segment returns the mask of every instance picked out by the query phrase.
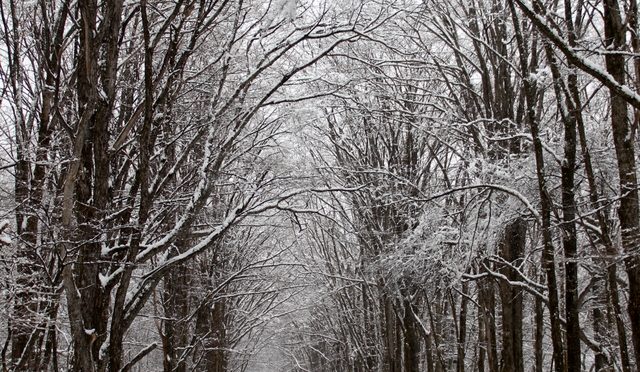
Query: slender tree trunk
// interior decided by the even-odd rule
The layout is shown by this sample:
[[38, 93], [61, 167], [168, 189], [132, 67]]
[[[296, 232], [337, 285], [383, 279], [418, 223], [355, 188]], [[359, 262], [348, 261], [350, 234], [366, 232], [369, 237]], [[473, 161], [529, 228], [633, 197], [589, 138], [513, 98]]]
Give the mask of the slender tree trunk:
[[479, 310], [482, 314], [484, 327], [483, 332], [485, 338], [483, 342], [486, 348], [486, 352], [489, 372], [498, 372], [499, 370], [498, 348], [497, 344], [496, 327], [496, 315], [495, 310], [496, 306], [495, 299], [495, 290], [493, 281], [489, 278], [484, 278], [478, 283], [479, 287], [479, 303], [481, 307]]
[[469, 284], [465, 280], [462, 284], [462, 289], [460, 309], [459, 316], [458, 328], [457, 343], [457, 372], [465, 372], [465, 361], [467, 330], [467, 314], [468, 306]]
[[[560, 307], [555, 262], [555, 250], [553, 245], [551, 215], [553, 207], [553, 202], [547, 186], [543, 148], [538, 119], [536, 115], [537, 91], [536, 83], [526, 78], [522, 80], [526, 97], [526, 119], [529, 123], [533, 144], [539, 193], [541, 202], [541, 214], [543, 246], [542, 261], [542, 266], [545, 270], [547, 281], [552, 341], [555, 372], [566, 372], [565, 354], [562, 330], [560, 319]], [[528, 53], [522, 33], [519, 26], [519, 22], [514, 22], [516, 40], [520, 57], [520, 69], [523, 75], [529, 76], [529, 67], [527, 57]], [[514, 4], [511, 0], [509, 3], [513, 17], [517, 18]]]
[[[478, 308], [477, 312], [478, 334], [476, 347], [478, 356], [476, 362], [476, 370], [479, 372], [485, 372], [485, 363], [487, 351], [486, 338], [485, 332], [486, 332], [484, 309], [481, 304]], [[481, 297], [480, 288], [478, 288], [478, 298], [480, 305], [482, 302]]]
[[534, 318], [535, 324], [534, 347], [534, 358], [535, 362], [534, 369], [535, 372], [543, 372], [544, 358], [544, 309], [542, 301], [539, 297], [536, 296], [534, 302]]
[[433, 345], [431, 333], [425, 333], [423, 337], [424, 337], [425, 346], [426, 362], [425, 360], [426, 366], [426, 368], [427, 372], [433, 372], [435, 371], [434, 366]]
[[440, 346], [442, 341], [442, 330], [441, 319], [443, 315], [443, 306], [441, 306], [442, 297], [439, 292], [431, 301], [427, 296], [426, 301], [431, 330], [431, 334], [435, 353], [434, 368], [434, 372], [441, 372], [446, 371], [446, 365], [445, 360], [442, 354], [442, 351]]
[[[539, 128], [535, 118], [530, 116], [532, 137], [534, 138], [534, 145], [536, 157], [536, 164], [538, 179], [538, 185], [541, 199], [542, 209], [543, 248], [542, 261], [542, 265], [546, 273], [549, 296], [549, 309], [550, 315], [554, 362], [556, 372], [566, 372], [565, 356], [562, 329], [560, 321], [560, 306], [558, 296], [558, 288], [555, 263], [555, 252], [551, 232], [551, 212], [553, 205], [546, 183], [544, 168], [543, 152], [541, 140], [539, 136]], [[533, 99], [528, 102], [531, 104]]]
[[[600, 291], [608, 296], [614, 315], [617, 331], [618, 347], [620, 354], [621, 368], [626, 372], [630, 372], [630, 365], [626, 332], [618, 293], [617, 272], [617, 258], [619, 254], [612, 240], [609, 223], [605, 213], [606, 209], [601, 200], [592, 163], [581, 107], [582, 107], [576, 73], [570, 73], [568, 88], [572, 99], [567, 101], [568, 105], [576, 120], [577, 130], [584, 167], [589, 187], [589, 199], [596, 216], [601, 233], [599, 237], [605, 249], [604, 255], [608, 258], [603, 262], [606, 267], [606, 278], [608, 289]], [[595, 323], [601, 317], [600, 310], [596, 308], [593, 313]], [[575, 37], [572, 32], [571, 44], [575, 44]], [[598, 365], [598, 355], [596, 361]]]
[[[592, 289], [594, 296], [598, 301], [593, 307], [591, 314], [592, 314], [594, 334], [595, 341], [601, 343], [605, 340], [607, 331], [606, 320], [601, 307], [606, 306], [607, 300], [607, 296], [603, 287], [604, 280], [601, 278], [597, 278]], [[606, 356], [601, 352], [596, 354], [594, 364], [596, 371], [602, 371], [608, 363]]]
[[[565, 313], [567, 325], [565, 335], [567, 350], [567, 367], [569, 371], [580, 370], [581, 366], [580, 330], [579, 309], [577, 246], [575, 188], [576, 151], [577, 147], [577, 121], [581, 119], [581, 102], [579, 94], [577, 76], [574, 70], [569, 73], [566, 86], [561, 74], [552, 48], [548, 43], [545, 47], [548, 62], [554, 79], [554, 89], [556, 96], [557, 105], [564, 127], [564, 157], [561, 166], [562, 213], [562, 244], [564, 252], [565, 282]], [[576, 45], [571, 0], [564, 0], [565, 19], [569, 42], [572, 46]]]

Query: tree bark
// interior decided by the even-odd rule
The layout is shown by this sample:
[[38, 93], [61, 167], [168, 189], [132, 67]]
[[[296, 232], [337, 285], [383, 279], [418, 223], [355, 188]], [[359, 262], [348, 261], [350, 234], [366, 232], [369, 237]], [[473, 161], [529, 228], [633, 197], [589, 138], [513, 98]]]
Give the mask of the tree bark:
[[498, 345], [497, 347], [496, 315], [495, 310], [496, 306], [495, 293], [495, 289], [493, 280], [489, 278], [482, 278], [478, 283], [480, 311], [482, 315], [484, 328], [483, 329], [484, 339], [482, 340], [485, 346], [489, 372], [499, 372]]
[[[502, 362], [501, 371], [508, 372], [524, 372], [523, 347], [523, 296], [522, 289], [512, 286], [505, 281], [500, 281], [500, 289], [502, 312], [502, 347], [501, 358]], [[500, 271], [511, 281], [518, 281], [520, 276], [515, 268], [519, 266], [523, 258], [526, 241], [527, 222], [521, 218], [517, 218], [506, 226], [503, 238], [500, 245], [500, 255], [509, 265], [503, 266]]]
[[404, 300], [404, 315], [403, 319], [404, 331], [404, 346], [403, 350], [404, 356], [404, 361], [403, 372], [419, 372], [420, 349], [419, 334], [416, 328], [417, 328], [416, 322], [414, 318], [414, 311], [412, 307], [415, 306], [408, 300]]
[[467, 328], [467, 315], [468, 307], [469, 289], [469, 285], [467, 281], [462, 282], [461, 301], [460, 307], [458, 327], [457, 344], [457, 372], [465, 372], [466, 350]]
[[189, 313], [189, 289], [193, 283], [191, 282], [188, 268], [184, 265], [179, 265], [166, 276], [164, 284], [164, 309], [165, 313], [164, 330], [164, 335], [166, 339], [164, 346], [164, 372], [187, 372], [187, 360], [186, 355], [189, 339], [189, 325], [188, 321]]

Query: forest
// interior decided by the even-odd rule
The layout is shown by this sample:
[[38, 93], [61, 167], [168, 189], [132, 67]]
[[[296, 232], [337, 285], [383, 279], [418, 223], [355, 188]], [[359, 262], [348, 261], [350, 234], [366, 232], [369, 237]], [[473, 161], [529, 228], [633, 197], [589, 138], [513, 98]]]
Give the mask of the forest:
[[415, 372], [632, 372], [640, 369], [640, 211], [637, 173], [640, 114], [640, 24], [637, 0], [0, 0], [0, 371]]

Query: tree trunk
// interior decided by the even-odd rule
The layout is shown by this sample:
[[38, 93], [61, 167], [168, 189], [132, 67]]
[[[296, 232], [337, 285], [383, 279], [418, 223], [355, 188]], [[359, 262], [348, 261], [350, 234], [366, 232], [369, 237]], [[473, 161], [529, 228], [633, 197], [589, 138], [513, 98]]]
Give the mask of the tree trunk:
[[164, 330], [166, 340], [164, 353], [165, 355], [163, 362], [165, 372], [187, 372], [187, 359], [186, 355], [189, 341], [189, 301], [190, 293], [189, 289], [192, 285], [191, 276], [188, 268], [184, 265], [179, 265], [166, 276], [164, 284], [164, 309], [165, 313]]
[[383, 316], [383, 320], [384, 324], [382, 326], [383, 331], [384, 347], [385, 352], [383, 365], [384, 370], [391, 372], [401, 372], [397, 370], [397, 349], [399, 346], [397, 342], [398, 341], [397, 336], [398, 329], [394, 307], [391, 299], [385, 294], [382, 295], [381, 301]]
[[495, 299], [495, 289], [493, 280], [489, 278], [483, 278], [478, 282], [479, 290], [479, 297], [480, 311], [482, 315], [484, 328], [483, 333], [485, 337], [483, 341], [485, 346], [489, 372], [499, 372], [498, 345], [497, 347], [496, 315], [495, 310], [496, 306]]
[[457, 372], [465, 372], [465, 356], [466, 352], [467, 314], [468, 307], [469, 285], [467, 281], [462, 282], [462, 288], [460, 309], [459, 316], [458, 328], [457, 343]]
[[535, 298], [534, 310], [535, 332], [534, 346], [535, 364], [534, 372], [543, 372], [544, 360], [544, 309], [542, 301], [537, 295]]
[[[535, 83], [528, 79], [524, 79], [523, 82], [526, 99], [526, 119], [529, 124], [533, 143], [539, 194], [541, 203], [542, 238], [543, 242], [542, 265], [546, 273], [548, 292], [548, 303], [550, 315], [555, 372], [566, 372], [565, 355], [562, 328], [560, 320], [560, 307], [555, 262], [555, 252], [553, 242], [551, 217], [553, 202], [547, 186], [543, 148], [540, 131], [538, 118], [536, 114], [537, 90]], [[515, 34], [519, 52], [521, 73], [527, 76], [530, 72], [530, 67], [527, 58], [528, 53], [522, 33], [519, 28], [519, 23], [515, 21], [513, 25], [517, 28]], [[516, 13], [514, 4], [511, 0], [509, 4], [514, 18]], [[535, 3], [536, 7], [540, 5]]]
[[[227, 372], [228, 359], [225, 350], [229, 348], [226, 344], [226, 300], [219, 300], [212, 304], [208, 303], [199, 307], [196, 317], [195, 336], [201, 344], [201, 349], [197, 349], [193, 356], [194, 362], [198, 360], [201, 366], [197, 370], [212, 372]], [[325, 360], [319, 357], [318, 362], [322, 362]]]
[[403, 319], [404, 329], [404, 365], [403, 372], [419, 372], [419, 367], [420, 345], [416, 322], [414, 316], [413, 304], [408, 300], [404, 300], [404, 315]]
[[[504, 281], [500, 281], [500, 290], [502, 309], [502, 351], [501, 356], [502, 364], [501, 371], [508, 372], [524, 372], [522, 343], [523, 339], [523, 319], [522, 314], [523, 296], [522, 289], [512, 286]], [[500, 245], [500, 255], [506, 262], [515, 267], [519, 265], [523, 258], [526, 241], [527, 222], [522, 218], [518, 218], [506, 226], [503, 239]], [[520, 278], [517, 270], [506, 265], [499, 270], [511, 281], [518, 281]]]
[[[485, 372], [485, 361], [487, 352], [486, 341], [486, 337], [485, 333], [486, 331], [484, 310], [481, 304], [478, 308], [477, 312], [478, 334], [476, 347], [477, 351], [476, 370], [479, 372]], [[478, 298], [480, 305], [482, 301], [481, 299], [480, 288], [478, 288], [479, 291]]]
[[[576, 151], [577, 147], [577, 122], [582, 120], [581, 113], [582, 108], [578, 86], [578, 80], [575, 71], [570, 70], [566, 85], [552, 49], [548, 43], [545, 48], [548, 62], [554, 79], [554, 88], [558, 110], [563, 123], [564, 131], [564, 157], [561, 166], [562, 213], [562, 244], [564, 252], [565, 282], [565, 306], [566, 328], [565, 337], [567, 348], [567, 367], [569, 371], [580, 370], [581, 362], [578, 279], [577, 246], [575, 190]], [[570, 0], [564, 0], [565, 19], [569, 42], [572, 46], [576, 45], [573, 21], [573, 14]]]
[[[594, 298], [598, 299], [597, 303], [593, 305], [592, 314], [594, 337], [595, 341], [601, 343], [606, 339], [607, 329], [606, 320], [601, 307], [606, 306], [607, 300], [607, 296], [603, 287], [604, 280], [601, 278], [597, 278], [592, 288]], [[605, 366], [609, 364], [604, 353], [596, 353], [594, 364], [596, 371], [604, 371]]]

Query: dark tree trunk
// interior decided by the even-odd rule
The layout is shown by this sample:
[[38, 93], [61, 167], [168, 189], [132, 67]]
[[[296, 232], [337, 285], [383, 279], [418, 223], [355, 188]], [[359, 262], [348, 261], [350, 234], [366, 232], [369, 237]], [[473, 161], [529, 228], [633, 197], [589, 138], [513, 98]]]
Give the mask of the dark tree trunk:
[[403, 372], [419, 372], [420, 349], [419, 334], [416, 328], [417, 328], [416, 322], [414, 318], [414, 312], [412, 303], [408, 300], [404, 300], [404, 315], [403, 319], [404, 331], [404, 365]]
[[[193, 357], [194, 364], [198, 363], [196, 370], [200, 371], [215, 372], [226, 372], [228, 367], [228, 351], [232, 346], [228, 344], [227, 329], [228, 325], [227, 318], [227, 313], [229, 305], [226, 298], [214, 299], [207, 299], [204, 303], [193, 304], [197, 307], [194, 334], [196, 342], [196, 346]], [[213, 272], [202, 280], [200, 285], [209, 290], [213, 290], [210, 282], [211, 276], [216, 277], [220, 274], [216, 272], [222, 270], [222, 265], [215, 257], [213, 262], [207, 261], [201, 267], [202, 274], [213, 269]], [[226, 292], [223, 288], [221, 292], [214, 295], [219, 297]], [[324, 359], [318, 358], [319, 363], [323, 363]], [[192, 296], [197, 298], [197, 294], [193, 293]]]
[[467, 281], [463, 281], [462, 285], [461, 298], [458, 327], [457, 344], [457, 372], [465, 372], [465, 364], [467, 329], [467, 316], [469, 292], [469, 285]]
[[164, 308], [165, 312], [164, 333], [166, 340], [164, 347], [164, 352], [165, 356], [163, 361], [165, 372], [187, 372], [187, 359], [186, 355], [189, 339], [189, 325], [188, 321], [189, 311], [189, 289], [191, 285], [189, 269], [183, 265], [179, 265], [166, 276], [164, 287]]
[[426, 358], [425, 362], [426, 364], [426, 368], [427, 372], [434, 372], [434, 358], [433, 345], [431, 333], [426, 333], [423, 335], [425, 346], [425, 350]]
[[477, 353], [476, 351], [477, 358], [475, 362], [477, 372], [485, 372], [485, 363], [487, 351], [486, 344], [486, 337], [485, 333], [486, 329], [484, 318], [484, 313], [483, 309], [480, 305], [478, 308], [477, 320], [478, 326], [478, 334], [476, 347]]
[[[502, 362], [501, 371], [510, 372], [523, 372], [524, 368], [522, 344], [523, 340], [523, 297], [522, 289], [512, 286], [504, 281], [500, 281], [500, 290], [502, 309], [502, 349], [501, 358]], [[523, 258], [526, 241], [527, 222], [522, 218], [518, 218], [506, 226], [503, 239], [500, 245], [500, 256], [512, 266], [503, 266], [500, 271], [511, 281], [520, 281], [520, 276], [514, 267], [518, 267]]]
[[[597, 278], [592, 289], [594, 297], [599, 300], [593, 307], [592, 312], [594, 335], [595, 341], [601, 343], [606, 339], [607, 329], [606, 320], [602, 310], [602, 306], [606, 306], [607, 300], [607, 296], [603, 284], [604, 280], [601, 278]], [[605, 355], [601, 352], [595, 354], [594, 366], [596, 371], [601, 371], [609, 364]]]
[[483, 334], [485, 337], [482, 341], [485, 346], [489, 372], [498, 372], [499, 370], [498, 348], [497, 343], [496, 318], [495, 307], [496, 309], [495, 292], [495, 288], [493, 280], [489, 278], [483, 278], [478, 281], [480, 310], [483, 321]]
[[433, 349], [435, 353], [434, 368], [434, 372], [442, 372], [447, 370], [447, 366], [441, 345], [443, 339], [442, 330], [442, 318], [444, 315], [443, 306], [441, 305], [442, 297], [440, 293], [438, 292], [431, 301], [430, 298], [425, 296], [431, 331], [431, 339], [433, 342]]
[[398, 359], [398, 347], [399, 349], [397, 333], [399, 331], [397, 323], [394, 305], [388, 295], [383, 294], [381, 301], [383, 316], [383, 322], [382, 327], [383, 331], [384, 347], [385, 352], [383, 366], [384, 364], [384, 369], [390, 372], [400, 372], [398, 369]]

